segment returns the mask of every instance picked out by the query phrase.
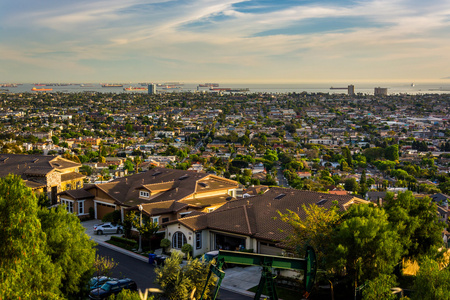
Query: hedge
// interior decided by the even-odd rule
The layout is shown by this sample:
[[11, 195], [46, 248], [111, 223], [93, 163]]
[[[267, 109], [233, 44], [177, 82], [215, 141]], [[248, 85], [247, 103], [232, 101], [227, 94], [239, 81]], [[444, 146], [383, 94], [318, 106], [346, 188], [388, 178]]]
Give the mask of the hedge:
[[111, 236], [111, 238], [110, 240], [122, 243], [133, 247], [138, 245], [136, 241], [132, 239], [128, 239], [116, 236]]

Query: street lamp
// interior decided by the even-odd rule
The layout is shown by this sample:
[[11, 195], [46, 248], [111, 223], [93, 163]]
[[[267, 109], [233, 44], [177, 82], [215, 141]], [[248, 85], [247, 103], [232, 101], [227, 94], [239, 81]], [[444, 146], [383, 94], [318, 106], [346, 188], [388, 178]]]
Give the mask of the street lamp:
[[142, 252], [141, 238], [141, 234], [140, 231], [142, 227], [142, 212], [143, 208], [142, 205], [140, 205], [138, 206], [140, 213], [140, 227], [138, 231], [139, 233], [139, 247], [138, 252]]

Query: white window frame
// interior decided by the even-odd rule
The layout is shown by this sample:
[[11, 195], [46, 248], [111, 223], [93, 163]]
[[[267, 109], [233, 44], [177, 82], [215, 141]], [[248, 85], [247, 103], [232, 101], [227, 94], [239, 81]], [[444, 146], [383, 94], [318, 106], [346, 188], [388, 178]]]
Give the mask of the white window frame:
[[78, 202], [77, 200], [78, 206], [78, 215], [86, 215], [85, 210], [85, 200], [79, 200]]
[[207, 208], [207, 212], [209, 213], [214, 211], [214, 208]]
[[202, 232], [200, 231], [201, 232], [196, 232], [195, 235], [195, 245], [197, 250], [200, 249], [202, 249]]
[[73, 206], [74, 201], [72, 200], [65, 199], [61, 199], [61, 205], [66, 205], [66, 209], [68, 213], [73, 213], [73, 208], [74, 204]]
[[[187, 239], [185, 234], [184, 233], [180, 231], [177, 231], [173, 234], [172, 239], [172, 247], [176, 249], [181, 249], [183, 245], [187, 243]], [[181, 240], [181, 245], [179, 245], [179, 239], [182, 239]], [[180, 238], [179, 237], [179, 235], [181, 235]]]
[[160, 224], [159, 223], [159, 216], [155, 217], [151, 217], [152, 223]]
[[140, 193], [140, 197], [147, 198], [149, 198], [150, 194], [148, 191], [142, 191], [141, 189]]

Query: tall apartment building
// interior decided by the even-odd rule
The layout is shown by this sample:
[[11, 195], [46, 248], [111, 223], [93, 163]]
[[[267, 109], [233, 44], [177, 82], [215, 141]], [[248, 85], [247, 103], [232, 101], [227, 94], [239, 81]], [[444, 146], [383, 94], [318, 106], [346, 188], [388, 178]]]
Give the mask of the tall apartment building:
[[156, 84], [149, 84], [148, 87], [148, 94], [156, 94]]
[[348, 95], [353, 96], [355, 93], [354, 89], [354, 85], [348, 85]]
[[383, 95], [387, 96], [388, 95], [388, 91], [387, 93], [388, 89], [387, 88], [375, 87], [374, 90], [374, 94], [375, 96], [379, 95]]

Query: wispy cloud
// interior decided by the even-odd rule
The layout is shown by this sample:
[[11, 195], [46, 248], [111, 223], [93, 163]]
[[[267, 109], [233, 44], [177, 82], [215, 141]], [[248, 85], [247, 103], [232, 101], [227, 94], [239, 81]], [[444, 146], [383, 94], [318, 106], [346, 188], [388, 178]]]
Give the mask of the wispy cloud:
[[[193, 1], [171, 0], [112, 0], [67, 2], [48, 0], [36, 2], [29, 0], [20, 0], [18, 7], [8, 4], [0, 14], [0, 23], [3, 33], [0, 37], [7, 56], [20, 63], [45, 67], [48, 63], [58, 69], [58, 63], [65, 62], [66, 66], [61, 72], [67, 72], [67, 63], [74, 70], [90, 69], [89, 65], [96, 61], [96, 68], [111, 70], [117, 65], [116, 70], [124, 74], [118, 61], [140, 61], [147, 69], [134, 71], [142, 75], [150, 68], [165, 68], [164, 73], [186, 72], [195, 66], [202, 72], [221, 74], [220, 70], [226, 70], [227, 74], [233, 74], [233, 67], [237, 76], [261, 75], [294, 76], [300, 80], [307, 75], [286, 68], [307, 70], [317, 78], [324, 75], [314, 69], [328, 70], [334, 77], [338, 69], [348, 77], [368, 76], [372, 73], [389, 74], [389, 68], [403, 68], [409, 70], [404, 76], [411, 75], [411, 68], [407, 64], [425, 64], [436, 66], [435, 60], [448, 56], [450, 33], [450, 5], [448, 1], [432, 0], [424, 2], [419, 0], [317, 1], [287, 1], [199, 0]], [[437, 78], [443, 78], [443, 63], [435, 70]], [[359, 65], [370, 71], [356, 71]], [[419, 68], [423, 73], [427, 66]]]

